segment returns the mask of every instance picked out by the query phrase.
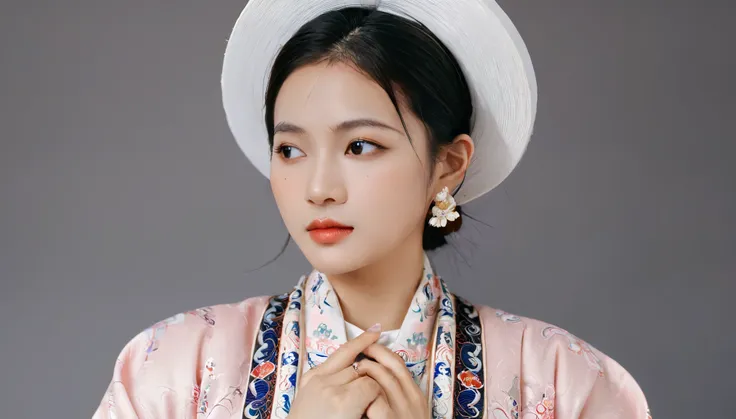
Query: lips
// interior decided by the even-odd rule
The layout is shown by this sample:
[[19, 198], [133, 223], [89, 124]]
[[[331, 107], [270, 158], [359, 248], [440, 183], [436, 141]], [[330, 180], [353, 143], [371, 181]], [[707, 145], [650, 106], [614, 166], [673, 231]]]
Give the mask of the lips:
[[307, 227], [307, 231], [310, 231], [318, 229], [341, 228], [352, 228], [351, 226], [345, 225], [338, 222], [332, 219], [327, 218], [325, 219], [316, 219], [311, 222]]
[[313, 221], [306, 227], [312, 240], [319, 244], [328, 245], [338, 243], [352, 233], [353, 227], [345, 225], [334, 220], [330, 219], [318, 219]]

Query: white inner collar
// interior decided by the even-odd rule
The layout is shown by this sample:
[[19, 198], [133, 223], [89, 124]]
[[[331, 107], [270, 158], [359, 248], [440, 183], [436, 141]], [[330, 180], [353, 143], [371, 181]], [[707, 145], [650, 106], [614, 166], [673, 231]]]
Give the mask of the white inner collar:
[[[388, 347], [392, 345], [396, 340], [401, 329], [396, 329], [389, 331], [383, 331], [377, 343]], [[363, 330], [356, 326], [346, 321], [345, 320], [345, 324], [347, 339], [349, 341], [355, 338], [364, 332]]]

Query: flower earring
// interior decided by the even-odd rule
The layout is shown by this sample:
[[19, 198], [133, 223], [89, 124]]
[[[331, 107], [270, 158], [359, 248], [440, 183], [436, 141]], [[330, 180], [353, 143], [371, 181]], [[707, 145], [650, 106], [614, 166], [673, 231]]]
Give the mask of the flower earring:
[[456, 210], [456, 202], [450, 193], [446, 185], [440, 192], [436, 194], [434, 201], [436, 202], [432, 208], [432, 216], [429, 221], [429, 224], [434, 227], [441, 228], [446, 227], [448, 221], [455, 221], [460, 215]]

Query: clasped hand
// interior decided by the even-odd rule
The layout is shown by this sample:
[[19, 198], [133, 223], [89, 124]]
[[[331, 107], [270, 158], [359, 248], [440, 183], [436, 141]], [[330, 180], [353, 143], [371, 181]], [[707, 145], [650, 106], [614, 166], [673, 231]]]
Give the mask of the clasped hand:
[[[301, 377], [299, 388], [289, 414], [289, 419], [359, 419], [366, 416], [370, 419], [429, 419], [428, 403], [424, 394], [414, 381], [402, 358], [384, 346], [376, 343], [381, 332], [369, 330], [339, 348], [324, 363], [309, 371]], [[360, 354], [367, 356], [356, 363], [355, 361]]]

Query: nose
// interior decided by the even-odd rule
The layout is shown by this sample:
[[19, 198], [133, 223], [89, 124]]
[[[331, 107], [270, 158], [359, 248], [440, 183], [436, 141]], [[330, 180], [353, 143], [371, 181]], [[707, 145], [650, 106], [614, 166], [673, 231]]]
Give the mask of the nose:
[[345, 202], [347, 198], [347, 191], [345, 186], [342, 172], [338, 164], [325, 156], [316, 160], [307, 183], [306, 200], [312, 204], [321, 206], [332, 204], [341, 204]]

